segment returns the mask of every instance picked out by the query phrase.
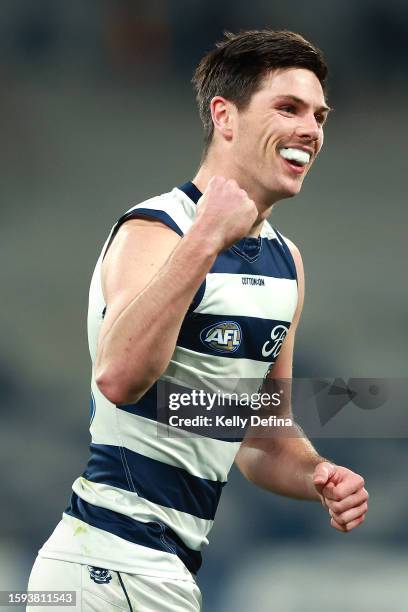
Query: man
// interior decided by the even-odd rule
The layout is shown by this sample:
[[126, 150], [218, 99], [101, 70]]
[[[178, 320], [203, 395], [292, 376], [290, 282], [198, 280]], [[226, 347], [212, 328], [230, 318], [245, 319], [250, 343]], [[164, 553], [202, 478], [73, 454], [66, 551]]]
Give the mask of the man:
[[156, 413], [158, 379], [191, 387], [205, 377], [290, 379], [295, 335], [302, 308], [304, 291], [303, 263], [297, 247], [266, 222], [276, 201], [296, 195], [323, 144], [323, 130], [329, 109], [325, 100], [326, 63], [320, 51], [296, 33], [264, 30], [230, 34], [200, 62], [193, 79], [205, 134], [203, 161], [193, 181], [133, 207], [116, 223], [104, 246], [91, 283], [88, 321], [89, 341], [92, 363], [92, 456], [82, 477], [74, 482], [71, 503], [51, 537], [41, 549], [31, 575], [29, 589], [77, 589], [83, 610], [200, 610], [201, 596], [194, 579], [201, 563], [200, 549], [206, 544], [221, 491], [233, 460], [250, 481], [275, 493], [303, 499], [320, 500], [329, 513], [331, 526], [346, 533], [364, 522], [368, 497], [362, 477], [321, 457], [303, 435], [258, 437], [249, 432], [241, 442], [197, 435], [161, 436]]

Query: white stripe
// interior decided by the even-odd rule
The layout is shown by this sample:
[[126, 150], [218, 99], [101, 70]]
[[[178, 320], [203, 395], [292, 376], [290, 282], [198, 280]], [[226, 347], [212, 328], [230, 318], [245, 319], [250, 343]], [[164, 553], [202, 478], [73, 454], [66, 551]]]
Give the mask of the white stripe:
[[[209, 393], [224, 393], [253, 394], [258, 393], [267, 372], [271, 364], [262, 361], [258, 361], [242, 358], [231, 358], [202, 354], [183, 347], [176, 347], [173, 357], [168, 367], [160, 379], [164, 381], [194, 389], [202, 389]], [[238, 443], [237, 452], [239, 447], [239, 443], [228, 442], [233, 446]]]
[[108, 432], [111, 440], [109, 444], [113, 445], [120, 446], [120, 437], [117, 425], [115, 413], [117, 409], [115, 404], [111, 403], [101, 392], [96, 384], [95, 380], [94, 371], [92, 373], [91, 389], [94, 397], [95, 405], [95, 413], [94, 418], [90, 426], [90, 431], [92, 438], [102, 435], [104, 431]]
[[50, 537], [39, 552], [39, 557], [58, 559], [101, 567], [133, 574], [143, 574], [165, 578], [194, 581], [193, 577], [176, 554], [157, 550], [130, 542], [108, 532], [92, 526], [63, 512], [62, 519]]
[[124, 515], [132, 519], [143, 523], [161, 521], [170, 527], [185, 543], [190, 549], [198, 551], [208, 544], [207, 536], [213, 525], [213, 521], [200, 518], [193, 515], [157, 504], [138, 496], [136, 492], [131, 492], [108, 485], [91, 482], [81, 477], [76, 479], [72, 487], [73, 491], [85, 501], [96, 506], [102, 507]]
[[146, 418], [117, 409], [116, 413], [118, 426], [120, 429], [122, 446], [163, 463], [184, 469], [191, 475], [213, 481], [227, 482], [228, 474], [239, 447], [239, 443], [217, 440], [200, 436], [175, 428], [169, 427]]
[[209, 355], [191, 350], [184, 347], [177, 346], [168, 367], [161, 378], [173, 382], [199, 389], [212, 383], [209, 379], [217, 379], [217, 383], [220, 387], [230, 389], [233, 384], [237, 384], [239, 380], [248, 385], [248, 389], [253, 389], [254, 385], [261, 383], [270, 365], [269, 363], [245, 358], [232, 358], [219, 355]]
[[[118, 408], [107, 400], [97, 389], [94, 384], [96, 407], [95, 416], [90, 428], [93, 443], [106, 445], [121, 446], [155, 460], [184, 469], [191, 475], [214, 481], [226, 482], [229, 471], [241, 443], [210, 439], [158, 423], [149, 419], [132, 414]], [[172, 436], [169, 438], [169, 429]]]
[[230, 316], [245, 316], [291, 322], [295, 312], [297, 303], [297, 285], [296, 280], [256, 275], [255, 277], [264, 280], [265, 285], [261, 286], [244, 285], [242, 279], [245, 275], [225, 273], [212, 273], [206, 275], [206, 289], [202, 300], [194, 312]]

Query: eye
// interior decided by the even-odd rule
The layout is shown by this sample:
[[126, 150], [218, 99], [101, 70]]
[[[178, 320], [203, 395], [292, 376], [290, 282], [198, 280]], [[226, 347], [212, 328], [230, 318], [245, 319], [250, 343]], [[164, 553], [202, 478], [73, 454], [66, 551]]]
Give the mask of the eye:
[[326, 115], [321, 113], [317, 113], [315, 116], [315, 118], [317, 122], [319, 125], [323, 125], [324, 124], [326, 119]]
[[280, 107], [280, 110], [289, 114], [295, 114], [296, 112], [296, 107], [293, 105], [285, 105]]

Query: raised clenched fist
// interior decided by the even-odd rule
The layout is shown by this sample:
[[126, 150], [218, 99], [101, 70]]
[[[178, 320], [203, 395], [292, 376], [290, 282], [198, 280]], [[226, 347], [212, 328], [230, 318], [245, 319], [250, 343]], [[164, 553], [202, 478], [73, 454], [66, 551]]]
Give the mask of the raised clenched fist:
[[258, 212], [254, 201], [249, 198], [245, 190], [241, 189], [236, 181], [232, 179], [227, 180], [221, 176], [213, 176], [210, 181], [204, 193], [197, 204], [197, 215], [194, 225], [199, 228], [203, 235], [207, 236], [214, 242], [217, 252], [227, 249], [236, 242], [247, 235], [257, 219]]

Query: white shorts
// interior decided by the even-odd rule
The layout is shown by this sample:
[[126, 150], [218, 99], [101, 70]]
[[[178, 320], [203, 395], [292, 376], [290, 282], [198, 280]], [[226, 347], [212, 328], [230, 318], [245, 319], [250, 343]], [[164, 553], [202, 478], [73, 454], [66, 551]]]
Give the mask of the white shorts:
[[201, 608], [201, 594], [196, 582], [153, 577], [137, 574], [129, 574], [103, 568], [98, 568], [77, 563], [37, 557], [31, 572], [28, 585], [28, 591], [76, 591], [76, 605], [30, 606], [26, 608], [26, 612], [144, 612], [199, 612]]

